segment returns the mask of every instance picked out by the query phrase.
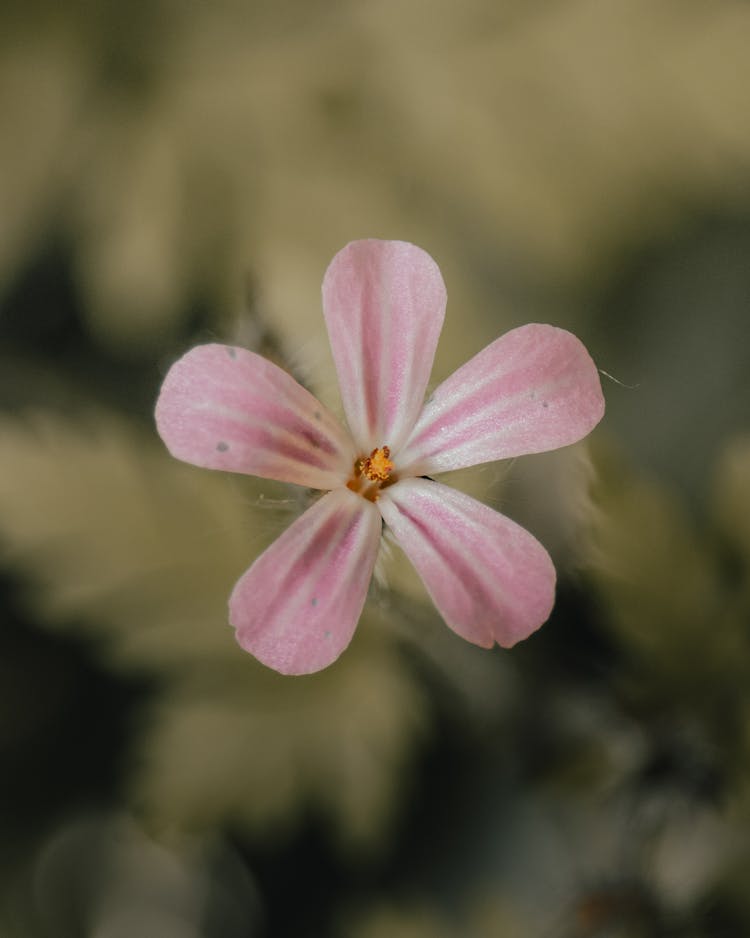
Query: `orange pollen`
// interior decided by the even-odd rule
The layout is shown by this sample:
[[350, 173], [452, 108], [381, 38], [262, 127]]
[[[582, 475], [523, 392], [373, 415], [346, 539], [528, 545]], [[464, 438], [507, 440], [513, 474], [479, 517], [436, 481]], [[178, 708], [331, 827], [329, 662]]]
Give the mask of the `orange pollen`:
[[370, 481], [377, 482], [383, 482], [387, 480], [391, 473], [394, 467], [394, 463], [390, 459], [390, 450], [388, 446], [383, 446], [385, 447], [373, 449], [369, 457], [362, 460], [362, 466], [361, 471]]

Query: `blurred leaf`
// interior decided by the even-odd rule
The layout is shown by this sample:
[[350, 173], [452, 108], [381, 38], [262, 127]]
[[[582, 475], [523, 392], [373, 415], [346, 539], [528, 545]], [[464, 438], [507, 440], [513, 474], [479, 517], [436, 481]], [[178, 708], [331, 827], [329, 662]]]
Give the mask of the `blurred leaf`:
[[[746, 96], [750, 15], [746, 4], [730, 0], [654, 6], [651, 0], [618, 0], [603, 6], [587, 0], [539, 4], [441, 1], [426, 18], [423, 3], [389, 0], [366, 7], [355, 1], [248, 6], [226, 0], [208, 5], [153, 3], [124, 14], [117, 4], [73, 7], [61, 18], [58, 6], [45, 3], [16, 31], [17, 7], [0, 17], [13, 79], [20, 61], [23, 82], [13, 99], [0, 162], [0, 194], [12, 204], [0, 253], [0, 268], [10, 272], [34, 247], [33, 230], [61, 223], [73, 237], [92, 330], [103, 342], [149, 349], [201, 298], [221, 316], [233, 308], [249, 262], [255, 264], [274, 313], [283, 317], [288, 340], [311, 341], [310, 314], [325, 264], [341, 245], [362, 234], [405, 238], [427, 246], [445, 266], [452, 304], [463, 316], [448, 328], [454, 352], [469, 353], [467, 337], [491, 338], [498, 324], [524, 321], [524, 310], [499, 311], [519, 282], [529, 292], [583, 275], [600, 276], [614, 250], [636, 237], [670, 229], [682, 212], [702, 201], [734, 208], [746, 198], [750, 132]], [[482, 322], [481, 308], [495, 310], [495, 323]]]
[[750, 435], [741, 435], [730, 440], [719, 456], [714, 482], [713, 497], [713, 508], [720, 531], [733, 552], [739, 568], [746, 610], [750, 610]]
[[611, 603], [611, 610], [618, 624], [648, 652], [651, 644], [663, 641], [663, 629], [685, 628], [688, 632], [701, 628], [716, 599], [715, 586], [708, 555], [700, 543], [679, 503], [657, 485], [616, 470], [604, 473], [598, 488], [596, 546], [596, 575], [615, 601]]
[[[34, 872], [34, 891], [37, 907], [34, 918], [42, 926], [39, 938], [76, 938], [82, 934], [120, 938], [133, 935], [152, 935], [161, 938], [198, 938], [216, 933], [224, 937], [258, 935], [259, 903], [254, 884], [238, 857], [219, 839], [176, 837], [159, 842], [150, 838], [127, 816], [93, 816], [78, 818], [56, 831], [41, 850]], [[217, 931], [206, 930], [208, 920]]]
[[606, 619], [652, 679], [662, 682], [664, 697], [679, 689], [681, 699], [691, 698], [706, 704], [743, 679], [748, 669], [747, 639], [742, 621], [737, 617], [728, 594], [722, 568], [711, 538], [701, 535], [683, 505], [667, 489], [632, 472], [619, 451], [608, 455], [594, 489], [593, 539], [590, 574], [604, 604]]
[[349, 848], [376, 843], [388, 835], [408, 786], [403, 773], [416, 754], [414, 747], [426, 727], [426, 703], [401, 659], [365, 621], [360, 624], [360, 633], [339, 663], [315, 676], [294, 680], [275, 675], [249, 660], [242, 668], [205, 670], [185, 678], [152, 711], [153, 724], [146, 726], [134, 790], [135, 802], [159, 823], [188, 822], [208, 826], [234, 822], [261, 832], [270, 828], [288, 830], [310, 812], [330, 822], [342, 844]]
[[428, 903], [407, 905], [390, 902], [381, 904], [373, 908], [356, 908], [343, 917], [339, 934], [344, 938], [422, 938], [457, 938], [458, 934], [466, 935], [464, 931], [456, 930], [439, 909], [431, 907]]
[[247, 499], [228, 477], [197, 472], [171, 459], [154, 440], [112, 417], [100, 414], [76, 423], [41, 413], [28, 423], [6, 419], [0, 428], [5, 456], [0, 473], [0, 527], [7, 559], [16, 567], [34, 573], [35, 585], [27, 595], [49, 621], [67, 623], [73, 616], [108, 642], [107, 651], [116, 661], [142, 668], [169, 667], [182, 661], [197, 662], [207, 654], [231, 657], [233, 638], [224, 626], [228, 591], [272, 526], [266, 513], [246, 511]]
[[[614, 630], [627, 657], [616, 681], [621, 695], [652, 725], [651, 756], [643, 765], [643, 786], [665, 784], [702, 802], [720, 797], [743, 820], [750, 815], [750, 635], [747, 628], [747, 579], [741, 581], [708, 517], [700, 524], [668, 489], [633, 472], [617, 450], [601, 456], [600, 473], [594, 496], [593, 541], [589, 574], [600, 599], [604, 623]], [[744, 543], [745, 519], [745, 441], [736, 441], [727, 448], [718, 473], [717, 516], [727, 538]]]
[[150, 438], [105, 414], [92, 417], [85, 426], [47, 415], [29, 425], [7, 419], [0, 429], [4, 457], [0, 474], [0, 533], [7, 559], [31, 581], [27, 598], [52, 625], [85, 629], [100, 639], [103, 654], [118, 668], [155, 672], [165, 680], [163, 694], [141, 723], [133, 772], [133, 797], [157, 825], [235, 823], [259, 829], [291, 824], [306, 806], [324, 812], [353, 843], [383, 837], [400, 797], [400, 782], [426, 718], [421, 692], [393, 646], [393, 631], [369, 615], [342, 660], [320, 675], [299, 679], [281, 678], [240, 650], [226, 621], [226, 600], [235, 578], [280, 528], [279, 511], [260, 489], [280, 496], [283, 511], [300, 510], [301, 502], [287, 488], [189, 468], [173, 460]]

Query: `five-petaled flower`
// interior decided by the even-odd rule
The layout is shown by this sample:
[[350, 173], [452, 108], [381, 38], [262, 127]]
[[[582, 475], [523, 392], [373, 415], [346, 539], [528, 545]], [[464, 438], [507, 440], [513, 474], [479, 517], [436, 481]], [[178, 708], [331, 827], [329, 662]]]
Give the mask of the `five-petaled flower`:
[[173, 365], [165, 379], [156, 408], [157, 429], [173, 456], [196, 465], [269, 478], [325, 491], [255, 562], [236, 584], [229, 600], [229, 615], [240, 645], [268, 666], [286, 674], [312, 673], [330, 665], [349, 644], [364, 604], [385, 523], [415, 567], [446, 623], [462, 637], [483, 647], [514, 645], [547, 620], [554, 602], [555, 570], [545, 548], [523, 528], [480, 502], [429, 478], [444, 471], [565, 446], [585, 437], [603, 415], [604, 403], [597, 369], [582, 343], [569, 332], [549, 325], [528, 324], [499, 337], [446, 380], [423, 402], [446, 306], [445, 287], [437, 265], [424, 250], [405, 242], [367, 240], [350, 243], [334, 257], [323, 280], [323, 306], [349, 432], [322, 404], [282, 369], [248, 350], [214, 343], [194, 348]]

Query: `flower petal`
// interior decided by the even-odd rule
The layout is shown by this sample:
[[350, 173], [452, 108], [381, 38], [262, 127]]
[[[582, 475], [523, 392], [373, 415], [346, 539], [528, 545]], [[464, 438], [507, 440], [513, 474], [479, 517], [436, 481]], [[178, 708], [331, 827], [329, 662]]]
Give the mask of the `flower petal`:
[[351, 440], [333, 415], [287, 373], [261, 356], [241, 348], [212, 344], [195, 347], [175, 363], [165, 378], [156, 407], [157, 430], [173, 456], [201, 467], [244, 473], [326, 490], [341, 485], [349, 475], [356, 455]]
[[253, 564], [236, 584], [229, 601], [230, 621], [236, 630], [239, 644], [266, 665], [284, 674], [304, 674], [318, 671], [335, 661], [350, 642], [363, 607], [380, 542], [381, 518], [374, 504], [344, 488], [327, 493], [290, 526]]
[[425, 252], [412, 244], [396, 241], [363, 240], [350, 243], [334, 257], [323, 280], [323, 306], [347, 420], [362, 454], [387, 444], [394, 451], [405, 441], [420, 411], [445, 313], [446, 293], [441, 274], [434, 260]]
[[491, 647], [494, 641], [507, 648], [525, 638], [545, 622], [553, 606], [556, 574], [551, 560], [544, 548], [531, 534], [509, 519], [465, 494], [430, 480], [406, 479], [383, 491], [377, 503], [385, 521], [422, 578], [432, 599], [449, 626], [465, 639], [483, 647]]
[[489, 461], [551, 450], [576, 442], [590, 432], [604, 414], [604, 401], [597, 369], [583, 344], [569, 332], [549, 325], [529, 324], [510, 331], [493, 342], [438, 386], [427, 402], [404, 450], [398, 456], [398, 472], [422, 475], [465, 467]]

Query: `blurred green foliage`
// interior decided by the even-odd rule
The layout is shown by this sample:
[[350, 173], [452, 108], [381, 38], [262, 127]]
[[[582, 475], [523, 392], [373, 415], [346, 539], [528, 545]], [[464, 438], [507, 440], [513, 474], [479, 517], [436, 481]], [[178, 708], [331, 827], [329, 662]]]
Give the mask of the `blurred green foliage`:
[[[537, 0], [261, 2], [10, 3], [0, 7], [0, 693], [0, 934], [13, 938], [116, 935], [538, 938], [741, 936], [750, 933], [750, 391], [746, 331], [750, 297], [750, 7], [740, 0]], [[239, 650], [226, 623], [226, 598], [236, 577], [305, 505], [306, 492], [180, 466], [165, 453], [152, 427], [152, 407], [161, 377], [181, 350], [206, 339], [235, 340], [276, 359], [338, 407], [318, 298], [322, 273], [336, 249], [363, 235], [413, 240], [437, 258], [449, 289], [448, 317], [433, 376], [436, 382], [506, 328], [530, 320], [550, 321], [578, 332], [605, 373], [608, 414], [589, 446], [461, 474], [456, 483], [530, 527], [552, 551], [561, 577], [556, 612], [540, 633], [510, 653], [485, 652], [460, 642], [439, 620], [413, 576], [386, 550], [355, 643], [333, 668], [295, 681], [270, 673]]]

